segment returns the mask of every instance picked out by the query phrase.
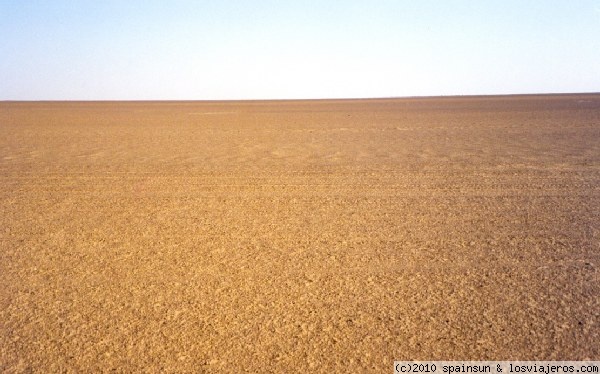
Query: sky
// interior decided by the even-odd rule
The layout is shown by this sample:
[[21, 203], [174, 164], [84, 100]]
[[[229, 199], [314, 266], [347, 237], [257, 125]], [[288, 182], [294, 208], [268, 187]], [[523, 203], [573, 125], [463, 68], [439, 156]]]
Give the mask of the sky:
[[197, 100], [342, 98], [580, 92], [600, 92], [600, 0], [343, 0], [253, 1], [218, 0], [194, 1], [170, 0], [78, 0], [0, 0], [0, 100]]

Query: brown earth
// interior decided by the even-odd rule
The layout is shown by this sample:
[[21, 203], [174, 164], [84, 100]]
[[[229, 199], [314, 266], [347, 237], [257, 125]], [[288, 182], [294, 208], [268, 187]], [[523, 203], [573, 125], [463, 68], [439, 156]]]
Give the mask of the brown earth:
[[524, 96], [367, 100], [252, 102], [112, 102], [0, 103], [0, 371], [93, 372], [110, 370], [160, 372], [392, 372], [392, 360], [491, 359], [600, 359], [600, 282], [600, 95]]

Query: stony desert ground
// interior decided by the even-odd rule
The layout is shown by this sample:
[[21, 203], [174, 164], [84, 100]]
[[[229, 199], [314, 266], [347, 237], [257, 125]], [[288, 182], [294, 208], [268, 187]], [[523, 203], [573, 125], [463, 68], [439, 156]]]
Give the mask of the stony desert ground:
[[282, 372], [392, 372], [393, 360], [492, 359], [600, 359], [600, 95], [567, 95], [360, 100], [209, 102], [1, 102], [0, 111], [0, 371], [15, 372]]

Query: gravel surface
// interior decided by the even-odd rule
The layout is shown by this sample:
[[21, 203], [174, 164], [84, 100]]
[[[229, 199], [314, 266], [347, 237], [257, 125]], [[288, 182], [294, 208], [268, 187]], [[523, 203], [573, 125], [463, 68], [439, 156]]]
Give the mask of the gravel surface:
[[15, 372], [295, 372], [391, 372], [393, 360], [559, 360], [600, 359], [600, 95], [533, 96], [261, 102], [0, 102], [0, 371]]

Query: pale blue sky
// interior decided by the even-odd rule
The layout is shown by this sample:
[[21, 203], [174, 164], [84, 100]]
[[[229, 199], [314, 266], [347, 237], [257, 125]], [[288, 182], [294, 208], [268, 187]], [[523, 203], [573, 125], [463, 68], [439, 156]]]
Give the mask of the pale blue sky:
[[492, 94], [600, 91], [600, 0], [519, 0], [309, 1], [160, 1], [116, 0], [112, 1], [20, 0], [0, 0], [0, 100], [260, 99]]

